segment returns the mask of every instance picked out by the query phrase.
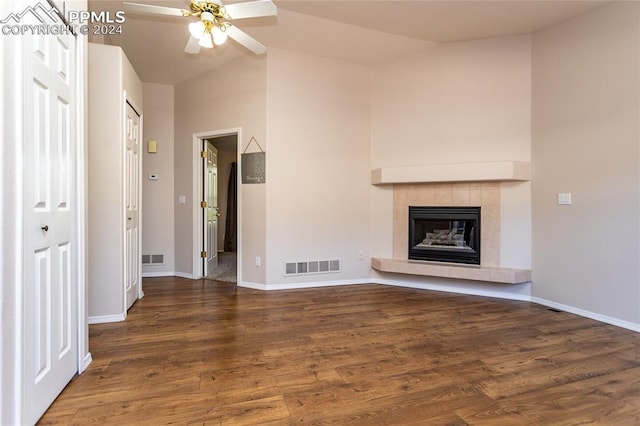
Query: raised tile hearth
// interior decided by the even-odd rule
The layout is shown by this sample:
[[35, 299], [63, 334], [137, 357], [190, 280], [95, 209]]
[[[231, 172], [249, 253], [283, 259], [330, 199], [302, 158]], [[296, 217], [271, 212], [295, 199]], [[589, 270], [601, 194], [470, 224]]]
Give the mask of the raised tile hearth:
[[488, 282], [492, 283], [509, 284], [517, 284], [531, 282], [531, 271], [523, 269], [504, 268], [496, 267], [486, 267], [462, 266], [443, 264], [436, 264], [394, 259], [376, 258], [372, 258], [372, 268], [378, 271], [414, 275], [438, 277]]

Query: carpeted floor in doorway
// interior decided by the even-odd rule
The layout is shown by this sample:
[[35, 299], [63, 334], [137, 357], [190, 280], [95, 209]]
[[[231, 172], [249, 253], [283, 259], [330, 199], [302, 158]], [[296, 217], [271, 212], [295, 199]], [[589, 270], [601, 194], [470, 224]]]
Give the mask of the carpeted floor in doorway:
[[237, 257], [236, 252], [220, 252], [218, 255], [218, 267], [207, 276], [207, 279], [218, 281], [237, 283]]

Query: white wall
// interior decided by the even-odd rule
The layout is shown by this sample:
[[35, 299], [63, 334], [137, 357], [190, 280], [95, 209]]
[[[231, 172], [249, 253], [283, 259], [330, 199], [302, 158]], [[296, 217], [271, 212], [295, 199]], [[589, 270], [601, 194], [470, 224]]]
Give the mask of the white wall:
[[[531, 115], [531, 36], [525, 35], [434, 45], [414, 54], [377, 67], [373, 71], [371, 168], [419, 165], [509, 160], [530, 161]], [[501, 267], [531, 268], [531, 206], [530, 183], [503, 183], [501, 191]], [[390, 257], [393, 244], [392, 187], [371, 187], [372, 251], [374, 256]], [[523, 289], [511, 290], [520, 294]]]
[[[370, 155], [370, 72], [368, 67], [347, 62], [270, 49], [268, 57], [267, 77], [268, 147], [266, 156], [267, 166], [267, 285], [271, 285], [365, 279], [369, 276], [370, 217], [369, 213]], [[321, 260], [341, 259], [341, 273], [284, 277], [284, 262]], [[364, 259], [358, 260], [359, 250], [364, 250]]]
[[[142, 189], [142, 254], [164, 254], [164, 265], [143, 265], [143, 274], [147, 276], [156, 275], [171, 275], [175, 271], [174, 242], [174, 92], [173, 86], [151, 83], [143, 83], [144, 101], [143, 140], [142, 148], [143, 156]], [[147, 144], [149, 140], [157, 140], [157, 154], [148, 153]], [[158, 174], [158, 181], [152, 181], [147, 178], [150, 173]]]
[[[639, 53], [640, 49], [640, 5], [635, 2], [616, 2], [535, 34], [533, 41], [533, 248], [533, 295], [537, 298], [584, 311], [588, 314], [630, 323], [640, 330], [640, 239], [640, 159], [639, 155], [640, 105]], [[557, 206], [556, 199], [558, 192], [572, 192], [573, 205]]]
[[142, 114], [143, 104], [143, 86], [120, 47], [89, 43], [88, 141], [88, 251], [87, 262], [88, 277], [89, 315], [93, 321], [111, 321], [124, 316], [126, 309], [124, 301], [124, 231], [125, 227], [123, 150], [125, 90], [128, 101], [132, 103], [137, 112]]
[[430, 164], [476, 162], [502, 160], [530, 161], [531, 36], [516, 36], [434, 45], [414, 54], [374, 68], [373, 77], [372, 108], [372, 168]]
[[[199, 208], [199, 200], [193, 200], [193, 161], [192, 157], [193, 133], [242, 127], [244, 139], [237, 142], [243, 149], [252, 135], [266, 147], [266, 59], [244, 56], [194, 79], [181, 83], [175, 87], [175, 188], [174, 199], [176, 272], [189, 275], [193, 274], [193, 208]], [[265, 257], [266, 250], [265, 233], [265, 214], [266, 194], [265, 185], [244, 185], [242, 189], [242, 243], [243, 267], [240, 280], [256, 283], [265, 283], [264, 268], [252, 267], [255, 256]], [[178, 195], [186, 195], [187, 204], [178, 204]]]

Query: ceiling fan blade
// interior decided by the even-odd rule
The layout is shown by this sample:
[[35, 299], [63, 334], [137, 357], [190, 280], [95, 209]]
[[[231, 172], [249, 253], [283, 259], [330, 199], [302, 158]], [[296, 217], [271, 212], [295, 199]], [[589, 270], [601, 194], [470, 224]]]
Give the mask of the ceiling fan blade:
[[193, 54], [198, 54], [200, 51], [201, 47], [199, 44], [199, 40], [192, 36], [191, 35], [184, 50], [186, 53]]
[[252, 37], [243, 31], [232, 25], [227, 28], [226, 32], [228, 36], [248, 49], [254, 53], [260, 55], [266, 53], [267, 48]]
[[258, 0], [258, 1], [239, 3], [225, 5], [226, 12], [232, 20], [266, 16], [275, 16], [277, 13], [277, 6], [270, 0]]
[[156, 14], [172, 16], [177, 16], [181, 17], [184, 16], [183, 11], [180, 9], [168, 7], [154, 5], [133, 3], [127, 2], [122, 2], [128, 12], [136, 13], [151, 14]]

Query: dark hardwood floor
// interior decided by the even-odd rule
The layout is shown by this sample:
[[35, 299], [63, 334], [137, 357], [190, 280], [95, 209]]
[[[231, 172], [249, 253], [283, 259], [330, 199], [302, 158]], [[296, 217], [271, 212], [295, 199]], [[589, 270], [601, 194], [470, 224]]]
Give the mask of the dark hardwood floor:
[[145, 297], [132, 307], [126, 322], [90, 326], [90, 348], [94, 361], [83, 375], [74, 378], [41, 420], [40, 424], [87, 424], [275, 425], [300, 424], [423, 425], [579, 425], [583, 424], [640, 425], [640, 334], [530, 303], [375, 285], [363, 285], [287, 291], [261, 292], [214, 281], [157, 278], [144, 280]]

